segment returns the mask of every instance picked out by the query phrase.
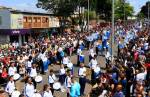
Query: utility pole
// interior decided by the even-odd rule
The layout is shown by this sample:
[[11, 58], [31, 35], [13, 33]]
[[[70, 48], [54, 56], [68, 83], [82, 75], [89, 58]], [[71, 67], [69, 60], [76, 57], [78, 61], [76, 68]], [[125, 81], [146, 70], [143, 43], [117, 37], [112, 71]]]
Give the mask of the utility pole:
[[111, 61], [113, 64], [113, 50], [114, 38], [114, 0], [112, 0], [112, 27], [111, 40]]
[[88, 16], [87, 25], [88, 23], [87, 28], [88, 33], [89, 31], [89, 13], [90, 9], [89, 0], [88, 1]]

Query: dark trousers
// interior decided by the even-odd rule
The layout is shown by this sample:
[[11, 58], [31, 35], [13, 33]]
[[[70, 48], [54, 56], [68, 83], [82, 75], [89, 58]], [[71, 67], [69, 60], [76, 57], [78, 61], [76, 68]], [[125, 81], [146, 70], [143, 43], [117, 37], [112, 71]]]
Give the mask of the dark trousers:
[[81, 76], [79, 79], [79, 83], [81, 87], [80, 91], [80, 95], [83, 95], [84, 93], [84, 91], [86, 83], [86, 78], [84, 77], [82, 78]]
[[50, 83], [51, 91], [53, 96], [54, 92], [53, 85], [55, 83]]

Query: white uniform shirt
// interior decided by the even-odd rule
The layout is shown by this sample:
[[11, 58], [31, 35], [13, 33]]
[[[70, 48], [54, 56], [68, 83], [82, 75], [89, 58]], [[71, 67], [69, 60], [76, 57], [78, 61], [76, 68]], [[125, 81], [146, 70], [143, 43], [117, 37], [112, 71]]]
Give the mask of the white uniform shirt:
[[52, 93], [50, 92], [52, 91], [46, 92], [48, 91], [44, 91], [43, 96], [44, 97], [53, 97]]
[[29, 77], [36, 77], [37, 75], [37, 73], [36, 68], [31, 68], [31, 71], [29, 75], [31, 76]]
[[77, 55], [81, 55], [82, 51], [79, 47], [77, 50]]
[[70, 88], [71, 86], [71, 77], [67, 76], [65, 79], [65, 86], [66, 88]]
[[33, 97], [42, 97], [40, 93], [34, 93]]
[[66, 71], [64, 70], [66, 69], [62, 68], [60, 70], [60, 75], [64, 75]]
[[73, 68], [73, 63], [69, 62], [67, 65], [68, 68], [71, 69]]
[[27, 68], [31, 68], [32, 66], [32, 61], [27, 61]]
[[13, 76], [16, 72], [17, 71], [16, 67], [9, 67], [8, 72], [9, 76]]
[[19, 95], [22, 94], [18, 91], [13, 91], [11, 97], [19, 97]]
[[145, 72], [137, 74], [136, 77], [137, 82], [138, 81], [142, 80], [142, 81], [146, 79], [146, 76], [147, 72], [145, 70]]
[[54, 83], [55, 82], [57, 78], [56, 78], [55, 74], [51, 74], [53, 75], [49, 75], [48, 78], [48, 82], [50, 83]]
[[81, 77], [85, 77], [86, 75], [86, 68], [84, 67], [80, 68], [79, 67], [78, 75]]
[[12, 94], [15, 89], [15, 85], [14, 81], [11, 82], [10, 80], [7, 84], [7, 87], [6, 85], [5, 91], [9, 93], [10, 94]]
[[32, 84], [28, 84], [28, 82], [25, 86], [25, 95], [28, 97], [33, 97], [34, 93], [34, 85]]
[[69, 58], [67, 57], [65, 57], [64, 56], [63, 61], [62, 63], [67, 65], [69, 62]]
[[97, 65], [98, 63], [96, 59], [92, 59], [89, 64], [90, 68], [94, 69]]

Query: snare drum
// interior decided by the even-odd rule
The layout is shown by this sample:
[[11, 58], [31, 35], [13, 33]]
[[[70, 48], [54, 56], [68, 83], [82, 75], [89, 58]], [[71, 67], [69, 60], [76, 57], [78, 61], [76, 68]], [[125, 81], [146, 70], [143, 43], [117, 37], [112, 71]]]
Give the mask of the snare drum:
[[41, 83], [43, 79], [42, 76], [36, 76], [35, 78], [35, 82], [40, 83]]
[[57, 90], [61, 89], [61, 85], [60, 82], [55, 82], [53, 85], [53, 89]]
[[15, 73], [13, 77], [15, 81], [20, 79], [21, 76], [17, 73], [16, 74]]

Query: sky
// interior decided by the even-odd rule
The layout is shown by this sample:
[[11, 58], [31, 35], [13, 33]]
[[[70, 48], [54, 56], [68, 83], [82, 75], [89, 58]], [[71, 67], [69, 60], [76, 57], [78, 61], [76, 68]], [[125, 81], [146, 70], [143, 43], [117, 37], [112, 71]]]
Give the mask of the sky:
[[[36, 7], [35, 5], [37, 2], [37, 0], [0, 0], [0, 6], [13, 7], [11, 8], [22, 10], [32, 11], [41, 12], [45, 12], [45, 10], [41, 9]], [[134, 8], [135, 14], [139, 12], [141, 7], [144, 5], [145, 5], [145, 3], [149, 0], [126, 0], [126, 2], [129, 2]]]

